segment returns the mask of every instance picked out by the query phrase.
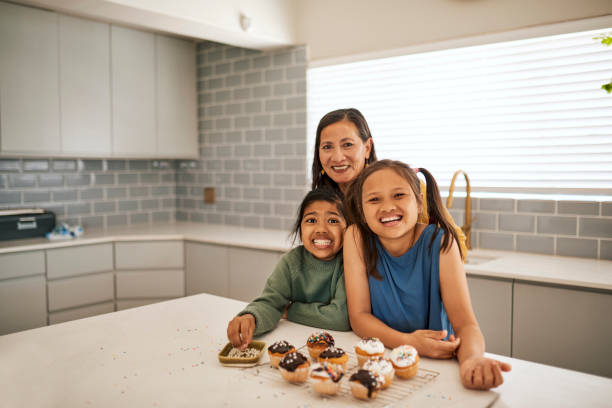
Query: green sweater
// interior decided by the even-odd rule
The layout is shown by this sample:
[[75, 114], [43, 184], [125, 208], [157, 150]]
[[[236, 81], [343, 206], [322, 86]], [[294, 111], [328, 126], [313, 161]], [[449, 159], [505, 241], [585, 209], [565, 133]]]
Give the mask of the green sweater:
[[251, 314], [255, 317], [256, 327], [254, 335], [260, 335], [273, 329], [281, 318], [287, 305], [291, 303], [287, 316], [288, 320], [305, 325], [318, 327], [324, 329], [347, 331], [351, 329], [349, 323], [343, 270], [342, 251], [331, 261], [323, 261], [316, 258], [301, 245], [293, 249], [283, 256], [273, 272], [268, 279], [261, 295], [250, 303], [239, 315]]

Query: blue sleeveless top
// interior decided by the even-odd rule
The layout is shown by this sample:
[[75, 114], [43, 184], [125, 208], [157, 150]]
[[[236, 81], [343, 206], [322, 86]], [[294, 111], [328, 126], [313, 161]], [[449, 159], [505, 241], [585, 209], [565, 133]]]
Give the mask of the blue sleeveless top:
[[448, 330], [448, 334], [453, 333], [451, 325], [444, 308], [441, 296], [439, 274], [439, 256], [443, 231], [438, 229], [430, 252], [429, 245], [436, 230], [435, 225], [430, 224], [423, 231], [416, 243], [406, 253], [396, 258], [387, 252], [377, 238], [376, 243], [378, 258], [377, 269], [383, 279], [379, 280], [370, 275], [369, 283], [372, 314], [393, 329], [403, 332], [412, 332], [419, 329], [440, 330]]

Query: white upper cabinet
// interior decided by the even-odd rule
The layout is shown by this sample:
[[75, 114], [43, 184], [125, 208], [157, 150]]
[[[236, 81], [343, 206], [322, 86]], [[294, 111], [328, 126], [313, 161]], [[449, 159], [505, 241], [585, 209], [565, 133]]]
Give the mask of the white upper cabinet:
[[155, 34], [119, 27], [111, 26], [112, 69], [113, 155], [131, 157], [153, 157], [157, 155], [156, 118], [155, 65]]
[[190, 41], [156, 35], [157, 53], [157, 83], [158, 153], [174, 157], [194, 158], [198, 156], [197, 125], [196, 64], [195, 44]]
[[22, 154], [38, 153], [45, 154], [59, 153], [61, 149], [59, 123], [59, 108], [57, 14], [50, 12], [0, 2], [0, 147], [3, 152]]
[[61, 118], [62, 152], [78, 155], [109, 155], [111, 151], [110, 49], [109, 25], [59, 14], [59, 47]]

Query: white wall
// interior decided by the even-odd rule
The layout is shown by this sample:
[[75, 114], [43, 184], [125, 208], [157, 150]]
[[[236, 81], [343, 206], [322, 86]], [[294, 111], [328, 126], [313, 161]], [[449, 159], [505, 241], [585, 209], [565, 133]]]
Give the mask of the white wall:
[[309, 58], [310, 62], [358, 54], [364, 54], [491, 33], [495, 33], [523, 28], [612, 14], [612, 0], [379, 0], [304, 0], [297, 3], [297, 42], [309, 45]]

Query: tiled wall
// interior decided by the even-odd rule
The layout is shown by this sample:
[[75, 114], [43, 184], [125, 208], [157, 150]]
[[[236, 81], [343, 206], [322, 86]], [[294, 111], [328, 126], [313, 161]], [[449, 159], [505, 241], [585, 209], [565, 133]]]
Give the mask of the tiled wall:
[[[612, 202], [535, 200], [475, 198], [472, 202], [472, 248], [507, 250], [543, 254], [605, 259], [612, 260]], [[465, 199], [455, 198], [451, 214], [459, 226], [464, 224]]]
[[59, 222], [66, 222], [72, 225], [79, 224], [86, 228], [174, 221], [176, 212], [176, 165], [175, 161], [124, 160], [0, 159], [0, 208], [23, 208], [38, 207], [48, 209], [55, 213]]
[[[265, 52], [253, 51], [204, 41], [198, 47], [199, 142], [200, 161], [16, 159], [0, 159], [0, 208], [39, 206], [56, 211], [59, 220], [91, 227], [102, 227], [183, 220], [250, 227], [288, 230], [294, 221], [296, 207], [307, 190], [306, 133], [306, 48], [301, 47]], [[612, 259], [612, 203], [474, 198], [473, 203], [472, 247], [478, 248], [508, 250], [557, 255]], [[451, 212], [457, 223], [463, 224], [464, 199], [456, 198]], [[204, 204], [203, 187], [216, 187], [216, 204]]]
[[[203, 41], [198, 48], [198, 73], [200, 161], [180, 162], [177, 190], [178, 204], [177, 219], [258, 228], [289, 229], [294, 222], [296, 207], [306, 192], [306, 49], [299, 47], [266, 52], [255, 51]], [[215, 204], [203, 204], [203, 187], [215, 187], [217, 200]]]

